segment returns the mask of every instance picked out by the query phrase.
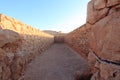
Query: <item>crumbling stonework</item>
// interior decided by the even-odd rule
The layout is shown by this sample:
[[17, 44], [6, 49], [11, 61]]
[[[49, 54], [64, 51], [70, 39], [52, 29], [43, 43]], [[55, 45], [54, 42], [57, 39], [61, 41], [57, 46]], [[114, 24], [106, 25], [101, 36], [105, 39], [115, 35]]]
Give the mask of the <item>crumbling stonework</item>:
[[22, 74], [22, 73], [24, 70], [26, 65], [39, 54], [48, 48], [54, 41], [54, 36], [49, 34], [47, 34], [41, 31], [26, 25], [12, 18], [5, 16], [1, 14], [0, 15], [0, 27], [1, 25], [0, 32], [0, 80], [18, 80]]

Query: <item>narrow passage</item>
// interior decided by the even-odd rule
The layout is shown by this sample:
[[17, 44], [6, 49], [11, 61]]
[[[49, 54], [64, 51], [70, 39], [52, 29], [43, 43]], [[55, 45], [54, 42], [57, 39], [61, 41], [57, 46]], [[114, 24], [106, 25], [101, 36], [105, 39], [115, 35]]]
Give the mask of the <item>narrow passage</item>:
[[86, 69], [88, 69], [88, 66], [85, 60], [78, 54], [66, 45], [64, 44], [53, 44], [50, 48], [38, 56], [28, 65], [26, 70], [25, 73], [24, 80], [75, 80], [75, 72], [78, 71], [82, 72]]

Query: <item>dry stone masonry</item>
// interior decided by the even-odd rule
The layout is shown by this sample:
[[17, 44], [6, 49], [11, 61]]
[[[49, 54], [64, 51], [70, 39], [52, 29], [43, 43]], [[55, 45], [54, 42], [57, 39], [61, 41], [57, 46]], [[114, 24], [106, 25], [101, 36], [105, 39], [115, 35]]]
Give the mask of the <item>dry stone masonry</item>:
[[75, 30], [71, 32], [65, 36], [65, 43], [66, 43], [79, 53], [80, 53], [86, 60], [89, 53], [89, 46], [88, 39], [89, 33], [91, 29], [91, 27], [86, 25], [85, 23], [84, 25], [79, 28], [78, 28]]
[[[86, 55], [85, 52], [86, 51], [83, 47], [87, 49], [87, 59], [86, 59], [91, 67], [91, 72], [92, 70], [93, 75], [91, 79], [92, 80], [120, 80], [120, 0], [92, 0], [88, 3], [87, 14], [86, 25], [81, 27], [76, 30], [72, 32], [67, 35], [65, 40], [68, 44], [74, 48], [82, 55]], [[86, 29], [85, 28], [82, 32], [82, 27], [86, 28], [87, 26], [90, 29], [87, 35], [89, 36], [81, 37], [82, 36], [86, 35], [81, 33], [86, 31]], [[85, 40], [84, 40], [85, 44], [80, 47], [81, 43], [79, 43], [83, 40], [81, 39], [85, 39], [86, 37], [87, 41]], [[87, 45], [85, 46], [86, 43]]]
[[32, 59], [50, 46], [54, 41], [54, 36], [43, 32], [37, 29], [33, 28], [30, 26], [24, 24], [12, 18], [5, 16], [2, 14], [0, 14], [0, 80], [17, 80], [22, 76], [22, 72], [24, 71], [26, 64], [28, 64]]

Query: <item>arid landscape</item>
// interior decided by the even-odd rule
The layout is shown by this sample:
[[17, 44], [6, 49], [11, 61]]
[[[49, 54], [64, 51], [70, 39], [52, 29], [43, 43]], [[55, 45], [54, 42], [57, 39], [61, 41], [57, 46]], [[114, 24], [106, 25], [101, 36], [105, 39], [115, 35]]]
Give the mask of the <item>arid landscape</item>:
[[72, 31], [68, 33], [56, 32], [58, 31], [44, 30], [44, 31], [36, 29], [31, 26], [25, 24], [13, 18], [3, 15], [5, 14], [0, 14], [0, 80], [120, 80], [120, 0], [90, 0], [87, 6], [87, 14], [86, 23], [83, 25]]

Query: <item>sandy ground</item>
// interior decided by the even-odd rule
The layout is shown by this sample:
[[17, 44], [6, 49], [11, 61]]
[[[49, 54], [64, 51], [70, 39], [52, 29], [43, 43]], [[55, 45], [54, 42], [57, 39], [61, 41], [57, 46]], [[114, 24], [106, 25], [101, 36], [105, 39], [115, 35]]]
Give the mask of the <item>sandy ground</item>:
[[76, 71], [78, 71], [82, 72], [86, 69], [88, 69], [88, 66], [85, 60], [78, 54], [66, 45], [64, 44], [53, 44], [51, 47], [40, 55], [38, 56], [27, 66], [24, 77], [24, 80], [75, 80], [75, 75]]

